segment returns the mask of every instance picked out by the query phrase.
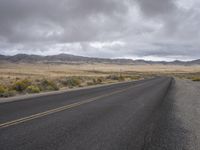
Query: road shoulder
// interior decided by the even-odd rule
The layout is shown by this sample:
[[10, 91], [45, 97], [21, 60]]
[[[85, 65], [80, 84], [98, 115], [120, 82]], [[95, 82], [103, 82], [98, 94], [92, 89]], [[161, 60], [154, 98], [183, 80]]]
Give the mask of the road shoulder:
[[200, 83], [195, 83], [189, 80], [185, 80], [175, 79], [167, 96], [162, 103], [159, 108], [154, 114], [152, 122], [149, 126], [149, 131], [145, 138], [145, 144], [143, 149], [154, 150], [159, 150], [166, 149], [171, 150], [180, 149], [195, 150], [199, 149], [200, 145], [200, 103], [199, 99], [200, 95]]

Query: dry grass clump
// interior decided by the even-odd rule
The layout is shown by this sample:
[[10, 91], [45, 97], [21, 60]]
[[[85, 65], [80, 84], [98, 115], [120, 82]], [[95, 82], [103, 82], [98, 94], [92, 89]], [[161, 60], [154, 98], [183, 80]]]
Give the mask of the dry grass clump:
[[0, 88], [0, 97], [8, 97], [13, 96], [18, 94], [35, 93], [39, 93], [43, 91], [52, 91], [59, 90], [59, 88], [56, 83], [50, 80], [45, 79], [39, 80], [33, 81], [35, 80], [25, 79], [16, 79], [15, 81], [11, 81], [9, 84], [3, 85], [1, 83]]
[[194, 77], [193, 76], [192, 81], [200, 81], [200, 77]]
[[77, 87], [81, 86], [81, 79], [77, 77], [69, 77], [71, 78], [66, 78], [60, 81], [63, 86], [66, 87], [72, 88], [73, 87]]
[[1, 85], [0, 86], [0, 97], [6, 97], [13, 96], [17, 93], [15, 92], [17, 91], [11, 90], [5, 86]]
[[59, 90], [59, 88], [56, 82], [46, 79], [42, 79], [38, 85], [40, 90], [43, 91], [52, 91]]
[[27, 87], [26, 91], [29, 93], [40, 93], [40, 91], [41, 91], [39, 87], [35, 85], [31, 85]]
[[95, 84], [101, 84], [103, 82], [103, 78], [100, 78], [100, 77], [96, 79], [94, 77], [93, 82]]
[[98, 78], [93, 78], [92, 80], [87, 82], [87, 85], [90, 86], [94, 85], [101, 84], [104, 82], [102, 81], [106, 81], [104, 77], [96, 77]]
[[200, 72], [194, 72], [190, 73], [174, 73], [170, 75], [181, 79], [188, 79], [194, 81], [200, 81]]
[[124, 81], [125, 79], [125, 77], [121, 75], [111, 75], [107, 76], [107, 79], [113, 80]]
[[24, 92], [28, 86], [30, 86], [32, 84], [30, 80], [26, 79], [20, 81], [16, 81], [12, 86], [12, 89], [17, 91], [18, 92]]
[[137, 76], [130, 76], [130, 79], [133, 80], [138, 80], [142, 78], [143, 77]]

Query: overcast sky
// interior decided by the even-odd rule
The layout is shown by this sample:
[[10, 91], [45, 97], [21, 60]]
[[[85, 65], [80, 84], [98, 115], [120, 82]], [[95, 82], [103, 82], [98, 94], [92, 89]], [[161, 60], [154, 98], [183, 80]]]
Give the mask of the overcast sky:
[[172, 60], [176, 59], [187, 60], [200, 58], [200, 0], [0, 0], [0, 54], [11, 55], [19, 53], [50, 55], [62, 53], [68, 53], [78, 55], [99, 57], [145, 59], [158, 60]]

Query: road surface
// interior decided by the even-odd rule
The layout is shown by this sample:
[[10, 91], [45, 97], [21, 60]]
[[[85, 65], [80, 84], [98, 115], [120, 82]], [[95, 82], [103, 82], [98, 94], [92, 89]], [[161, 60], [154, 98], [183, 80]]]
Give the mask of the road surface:
[[[123, 83], [89, 89], [85, 89], [58, 94], [38, 97], [17, 101], [4, 103], [0, 104], [0, 149], [3, 150], [141, 150], [150, 149], [154, 150], [159, 149], [176, 149], [183, 148], [184, 144], [183, 143], [174, 148], [174, 143], [179, 142], [185, 142], [183, 141], [172, 141], [179, 138], [174, 138], [171, 142], [170, 133], [174, 132], [170, 130], [165, 130], [170, 124], [171, 111], [173, 108], [167, 98], [169, 93], [175, 81], [171, 78], [165, 77], [158, 77], [156, 78], [133, 82]], [[185, 140], [182, 136], [178, 136], [182, 139]], [[167, 127], [162, 130], [162, 126]], [[166, 135], [163, 139], [162, 135]]]

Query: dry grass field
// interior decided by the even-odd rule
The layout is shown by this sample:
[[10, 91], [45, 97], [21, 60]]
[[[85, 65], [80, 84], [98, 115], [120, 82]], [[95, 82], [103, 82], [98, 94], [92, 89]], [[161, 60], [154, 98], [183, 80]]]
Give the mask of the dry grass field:
[[0, 77], [9, 77], [13, 78], [17, 77], [21, 78], [25, 77], [30, 77], [37, 78], [50, 76], [48, 77], [52, 77], [73, 76], [99, 76], [106, 75], [119, 72], [124, 73], [128, 72], [155, 73], [189, 73], [200, 72], [200, 66], [188, 66], [166, 65], [125, 65], [103, 64], [59, 64], [19, 64], [8, 63], [4, 64], [0, 64]]
[[200, 66], [188, 66], [166, 65], [125, 65], [103, 64], [38, 64], [24, 64], [4, 63], [0, 65], [0, 93], [1, 97], [5, 97], [14, 95], [19, 94], [32, 93], [36, 93], [44, 91], [56, 90], [66, 88], [71, 88], [76, 87], [93, 85], [106, 83], [113, 82], [117, 82], [127, 80], [135, 80], [149, 77], [157, 75], [175, 76], [175, 77], [191, 79], [198, 81], [200, 76]]

